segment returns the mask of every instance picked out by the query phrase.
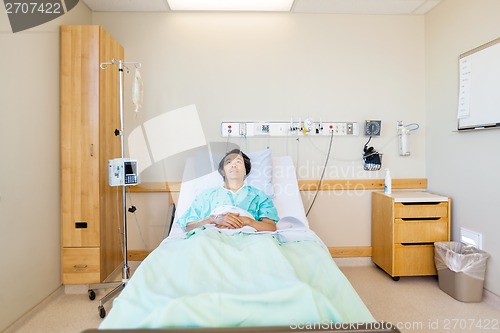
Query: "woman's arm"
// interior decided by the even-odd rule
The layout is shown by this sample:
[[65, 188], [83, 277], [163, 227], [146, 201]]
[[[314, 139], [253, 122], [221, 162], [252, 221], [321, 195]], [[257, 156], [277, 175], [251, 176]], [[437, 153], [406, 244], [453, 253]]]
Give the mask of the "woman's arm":
[[248, 225], [254, 228], [258, 231], [272, 231], [272, 232], [277, 230], [275, 221], [272, 220], [268, 218], [262, 218], [262, 220], [261, 221], [257, 221], [253, 219], [247, 217], [243, 217], [244, 219], [248, 219], [248, 221], [246, 225]]
[[276, 231], [276, 222], [268, 218], [262, 218], [261, 222], [254, 219], [246, 216], [242, 216], [236, 213], [229, 213], [220, 216], [215, 219], [218, 228], [222, 228], [235, 229], [240, 228], [244, 226], [250, 226], [259, 231]]
[[215, 219], [213, 216], [209, 216], [209, 217], [202, 220], [190, 222], [186, 225], [186, 232], [188, 232], [196, 228], [203, 226], [203, 225], [216, 223]]
[[202, 226], [208, 224], [216, 224], [218, 228], [236, 229], [240, 228], [244, 226], [250, 226], [259, 231], [276, 231], [276, 222], [268, 218], [264, 218], [260, 221], [244, 216], [240, 216], [239, 214], [229, 213], [228, 214], [220, 215], [216, 217], [212, 216], [202, 220], [196, 221], [191, 222], [186, 225], [186, 233], [194, 229]]

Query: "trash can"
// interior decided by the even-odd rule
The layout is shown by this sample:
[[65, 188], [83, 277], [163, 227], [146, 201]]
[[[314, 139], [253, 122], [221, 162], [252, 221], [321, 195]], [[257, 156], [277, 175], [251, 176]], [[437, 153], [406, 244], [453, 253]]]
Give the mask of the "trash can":
[[435, 263], [438, 274], [439, 285], [440, 289], [459, 301], [466, 302], [480, 302], [482, 299], [484, 282], [486, 267], [486, 262], [489, 255], [485, 252], [474, 247], [460, 242], [435, 242]]

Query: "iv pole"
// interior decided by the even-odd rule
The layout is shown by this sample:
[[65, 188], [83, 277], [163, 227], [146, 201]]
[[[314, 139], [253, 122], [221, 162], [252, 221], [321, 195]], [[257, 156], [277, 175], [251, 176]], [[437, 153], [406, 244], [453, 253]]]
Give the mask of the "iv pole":
[[[122, 185], [122, 201], [123, 227], [122, 231], [123, 241], [123, 257], [122, 280], [117, 286], [102, 298], [99, 301], [98, 311], [101, 318], [105, 318], [106, 314], [103, 304], [110, 300], [123, 290], [129, 280], [130, 274], [130, 269], [128, 264], [127, 245], [127, 219], [126, 196], [126, 185]], [[115, 129], [114, 133], [116, 136], [120, 135], [121, 151], [121, 158], [123, 159], [125, 154], [124, 149], [124, 107], [123, 84], [123, 67], [128, 64], [133, 65], [137, 68], [141, 68], [141, 63], [135, 62], [126, 62], [119, 60], [112, 59], [112, 62], [104, 62], [100, 64], [100, 68], [104, 70], [110, 65], [118, 65], [119, 83], [119, 101], [120, 123], [120, 129]]]

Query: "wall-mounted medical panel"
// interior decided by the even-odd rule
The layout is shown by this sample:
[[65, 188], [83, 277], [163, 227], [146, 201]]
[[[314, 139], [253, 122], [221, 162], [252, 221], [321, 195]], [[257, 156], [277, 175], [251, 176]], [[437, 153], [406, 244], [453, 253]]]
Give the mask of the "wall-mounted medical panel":
[[259, 137], [268, 136], [275, 137], [298, 136], [359, 136], [359, 124], [356, 122], [317, 122], [306, 119], [305, 121], [293, 122], [221, 122], [221, 137]]

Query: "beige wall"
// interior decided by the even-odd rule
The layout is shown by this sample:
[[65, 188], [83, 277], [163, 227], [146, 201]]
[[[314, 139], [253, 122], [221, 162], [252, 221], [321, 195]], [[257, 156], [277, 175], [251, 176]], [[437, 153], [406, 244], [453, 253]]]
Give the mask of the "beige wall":
[[[220, 135], [220, 121], [282, 121], [310, 117], [323, 120], [364, 122], [365, 118], [383, 120], [381, 137], [371, 141], [384, 155], [385, 166], [393, 169], [394, 177], [419, 177], [425, 175], [424, 77], [424, 18], [420, 16], [374, 16], [250, 13], [207, 13], [93, 13], [93, 22], [101, 25], [124, 45], [128, 61], [141, 61], [144, 86], [144, 104], [142, 113], [137, 116], [132, 112], [126, 112], [128, 130], [157, 115], [190, 104], [196, 104], [207, 141], [226, 141]], [[315, 170], [324, 163], [328, 146], [328, 138], [304, 139], [250, 139], [231, 139], [243, 147], [253, 150], [271, 146], [277, 154], [291, 154], [301, 169], [300, 178], [314, 178], [320, 176]], [[376, 173], [363, 174], [361, 167], [361, 155], [366, 136], [351, 138], [339, 137], [334, 140], [334, 151], [331, 157], [331, 173], [343, 178], [378, 177]], [[422, 127], [412, 138], [412, 157], [404, 158], [397, 157], [396, 120], [421, 123]], [[177, 171], [169, 163], [167, 175], [178, 179]], [[146, 174], [146, 179], [165, 177], [159, 174]], [[130, 101], [125, 109], [132, 110]]]
[[443, 192], [453, 198], [452, 214], [453, 218], [452, 235], [456, 241], [459, 237], [460, 226], [483, 234], [483, 249], [492, 255], [488, 261], [485, 288], [500, 296], [500, 245], [498, 238], [500, 227], [498, 214], [500, 181], [497, 175], [500, 158], [496, 150], [496, 146], [500, 132], [495, 130], [461, 133], [456, 132], [458, 96], [458, 55], [500, 37], [500, 22], [497, 17], [500, 10], [500, 2], [495, 0], [473, 1], [469, 0], [445, 0], [426, 17], [426, 34], [427, 138], [427, 166], [430, 189]]
[[67, 23], [90, 24], [91, 13], [85, 6], [79, 5], [70, 12], [53, 21], [26, 31], [13, 34], [5, 10], [0, 12], [0, 185], [0, 264], [2, 268], [0, 283], [2, 287], [0, 319], [0, 331], [41, 301], [61, 285], [60, 272], [60, 238], [59, 107], [59, 25]]
[[[310, 117], [327, 121], [354, 121], [363, 124], [365, 119], [382, 119], [382, 135], [369, 143], [383, 154], [383, 168], [390, 168], [393, 178], [425, 178], [425, 63], [424, 18], [420, 16], [389, 16], [233, 13], [229, 15], [220, 13], [93, 13], [93, 22], [101, 25], [125, 46], [127, 61], [142, 62], [141, 74], [144, 81], [144, 108], [138, 116], [133, 113], [131, 103], [126, 103], [126, 132], [157, 115], [190, 104], [197, 105], [207, 142], [226, 141], [220, 135], [220, 122], [225, 121], [282, 121]], [[328, 246], [370, 246], [370, 191], [361, 192], [321, 193], [309, 217], [311, 226], [324, 240]], [[328, 151], [329, 137], [311, 138], [231, 139], [248, 151], [271, 147], [275, 155], [291, 154], [297, 166], [299, 179], [318, 179]], [[361, 156], [367, 137], [362, 135], [355, 137], [335, 137], [325, 178], [383, 178], [383, 172], [363, 172]], [[133, 200], [149, 208], [144, 210], [138, 204], [138, 221], [147, 245], [151, 247], [161, 241], [157, 229], [167, 208], [162, 201], [150, 211], [152, 194], [134, 194]], [[183, 159], [170, 158], [146, 171], [142, 181], [179, 180]], [[411, 134], [412, 155], [408, 157], [397, 156], [396, 120], [420, 123], [420, 130]], [[130, 248], [143, 248], [144, 242], [137, 236], [135, 224], [130, 233]], [[304, 192], [304, 203], [309, 207], [310, 195]], [[131, 73], [127, 79], [130, 87]]]

